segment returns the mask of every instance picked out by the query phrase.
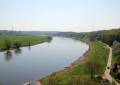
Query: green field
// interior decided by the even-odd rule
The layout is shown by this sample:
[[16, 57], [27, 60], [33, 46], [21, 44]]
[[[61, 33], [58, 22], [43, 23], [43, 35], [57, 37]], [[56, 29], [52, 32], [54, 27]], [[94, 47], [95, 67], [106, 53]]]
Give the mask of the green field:
[[107, 62], [109, 51], [109, 50], [104, 43], [96, 41], [91, 41], [93, 42], [89, 42], [91, 49], [88, 53], [87, 58], [85, 63], [81, 64], [76, 67], [70, 68], [68, 68], [62, 71], [56, 72], [48, 76], [43, 78], [40, 80], [43, 85], [100, 85], [100, 83], [93, 82], [95, 81], [91, 78], [92, 76], [90, 75], [98, 75], [102, 77], [103, 73], [104, 73]]
[[11, 45], [11, 49], [15, 47], [14, 45], [17, 41], [18, 42], [22, 45], [20, 46], [28, 46], [30, 42], [31, 45], [41, 44], [39, 43], [48, 42], [52, 39], [50, 37], [44, 36], [0, 36], [0, 51], [6, 50], [5, 49], [5, 41], [6, 39], [10, 41], [8, 42], [10, 42], [12, 46]]

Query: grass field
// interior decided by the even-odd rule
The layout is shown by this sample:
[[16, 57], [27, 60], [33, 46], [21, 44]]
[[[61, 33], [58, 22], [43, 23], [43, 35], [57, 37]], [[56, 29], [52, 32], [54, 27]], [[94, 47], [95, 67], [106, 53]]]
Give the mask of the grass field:
[[45, 36], [0, 36], [0, 51], [6, 50], [5, 49], [5, 39], [7, 39], [11, 42], [12, 46], [11, 48], [14, 48], [14, 43], [17, 42], [21, 43], [21, 46], [28, 46], [29, 42], [30, 42], [31, 45], [39, 44], [45, 42], [49, 42], [51, 39], [49, 37]]
[[[78, 67], [69, 68], [65, 69], [65, 70], [53, 73], [53, 74], [43, 78], [40, 80], [43, 85], [99, 85], [101, 84], [97, 83], [99, 84], [95, 83], [94, 83], [91, 81], [91, 70], [94, 70], [93, 72], [95, 72], [92, 74], [97, 75], [98, 75], [102, 76], [105, 70], [105, 69], [107, 62], [109, 51], [109, 50], [104, 43], [96, 41], [91, 41], [93, 42], [89, 42], [91, 49], [88, 54], [87, 57], [86, 62], [77, 66]], [[80, 80], [83, 80], [85, 81], [84, 83], [85, 84], [81, 83], [83, 84], [79, 83], [82, 81]], [[88, 80], [89, 81], [90, 79], [90, 81], [91, 82], [87, 83]], [[93, 69], [92, 68], [92, 66], [94, 66]], [[86, 82], [85, 79], [86, 80], [87, 80]]]

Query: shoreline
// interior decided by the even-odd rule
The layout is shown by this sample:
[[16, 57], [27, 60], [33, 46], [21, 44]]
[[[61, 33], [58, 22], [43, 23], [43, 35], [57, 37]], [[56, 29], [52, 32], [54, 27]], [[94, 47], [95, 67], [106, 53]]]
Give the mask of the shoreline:
[[86, 52], [82, 54], [79, 58], [72, 62], [69, 67], [72, 68], [84, 63], [85, 63], [86, 60], [88, 55], [91, 50], [92, 45], [91, 47], [89, 43], [88, 45], [89, 47], [87, 51], [86, 49]]
[[0, 44], [1, 48], [0, 46], [0, 52], [3, 52], [8, 50], [12, 50], [16, 49], [15, 43], [17, 42], [20, 43], [20, 48], [25, 47], [29, 47], [40, 44], [47, 42], [50, 42], [52, 39], [52, 37], [46, 36], [47, 37], [39, 36], [13, 36], [11, 37], [12, 36], [8, 37], [9, 41], [11, 44], [10, 43], [10, 48], [8, 49], [6, 49], [5, 45], [5, 41], [3, 41], [7, 38], [4, 37], [1, 39], [2, 43]]
[[[84, 43], [85, 43], [89, 46], [88, 50], [84, 53], [77, 59], [75, 61], [71, 62], [69, 66], [65, 67], [63, 67], [65, 68], [61, 70], [56, 72], [53, 72], [47, 75], [46, 77], [52, 75], [54, 73], [58, 73], [63, 71], [67, 69], [73, 68], [81, 64], [85, 63], [88, 56], [91, 51], [92, 47], [92, 45], [88, 42], [85, 41]], [[42, 79], [45, 77], [42, 78], [36, 81], [39, 81], [40, 85], [44, 85], [42, 83]], [[39, 84], [38, 83], [38, 85], [39, 85]]]
[[[44, 41], [36, 44], [31, 44], [30, 46], [28, 45], [22, 45], [19, 49], [26, 47], [30, 47], [38, 45], [45, 43], [49, 42], [48, 41]], [[17, 48], [13, 47], [11, 49], [7, 50], [0, 50], [0, 52], [3, 52], [11, 50], [15, 50]]]

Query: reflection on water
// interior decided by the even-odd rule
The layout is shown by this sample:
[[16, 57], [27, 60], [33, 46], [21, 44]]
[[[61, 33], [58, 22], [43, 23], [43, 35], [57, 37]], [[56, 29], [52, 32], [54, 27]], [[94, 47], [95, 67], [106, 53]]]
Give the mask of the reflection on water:
[[47, 42], [50, 43], [51, 43], [52, 39], [51, 36]]
[[35, 81], [53, 72], [55, 72], [59, 70], [64, 69], [64, 67], [68, 66], [72, 62], [79, 58], [79, 56], [83, 54], [87, 49], [88, 51], [88, 45], [85, 44], [79, 41], [68, 38], [54, 37], [52, 40], [52, 41], [41, 44], [36, 45], [29, 47], [23, 47], [19, 49], [9, 50], [11, 51], [0, 52], [0, 85], [3, 83], [3, 85], [21, 85], [27, 80], [31, 80], [29, 81], [33, 84], [30, 85], [33, 85], [34, 81]]
[[[11, 60], [13, 55], [11, 50], [7, 50], [4, 55], [5, 57], [6, 62], [7, 61]], [[14, 53], [17, 55], [21, 54], [22, 50], [19, 48], [20, 49], [16, 49], [15, 48]]]
[[28, 49], [31, 50], [31, 46], [28, 46]]
[[21, 53], [23, 51], [19, 48], [14, 50], [15, 54], [17, 54], [17, 55]]
[[5, 53], [5, 60], [7, 61], [11, 60], [12, 56], [12, 52], [9, 50], [8, 49]]

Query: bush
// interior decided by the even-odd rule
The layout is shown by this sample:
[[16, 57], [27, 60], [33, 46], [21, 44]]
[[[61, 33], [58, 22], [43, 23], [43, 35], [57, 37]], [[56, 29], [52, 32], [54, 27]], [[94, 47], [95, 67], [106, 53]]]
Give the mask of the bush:
[[3, 41], [5, 42], [4, 46], [5, 50], [9, 50], [12, 46], [11, 41], [7, 38]]
[[17, 41], [17, 42], [14, 43], [15, 48], [18, 49], [21, 47], [21, 43]]

